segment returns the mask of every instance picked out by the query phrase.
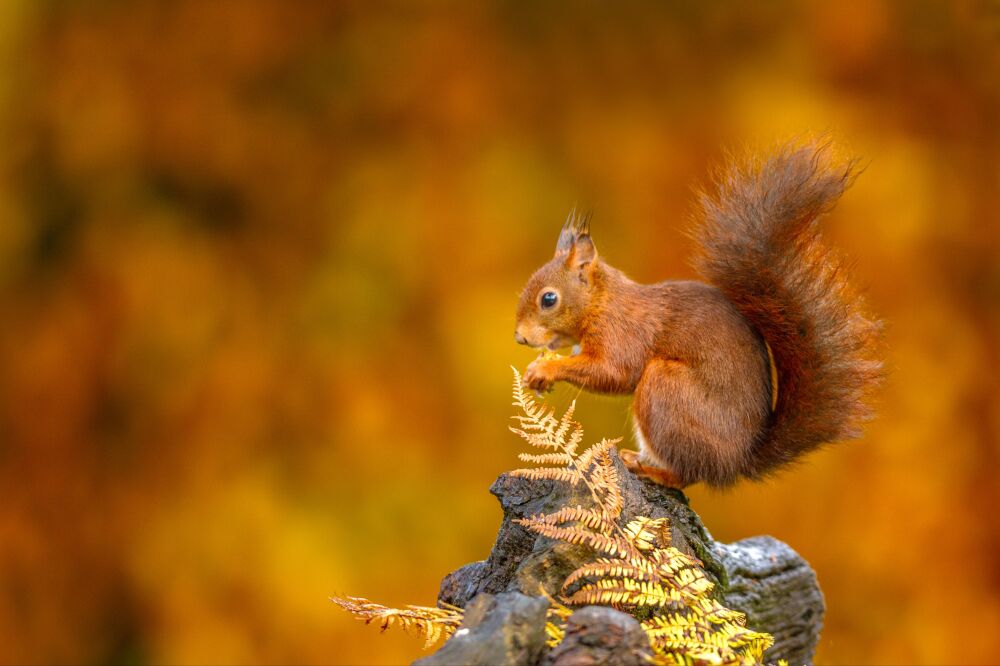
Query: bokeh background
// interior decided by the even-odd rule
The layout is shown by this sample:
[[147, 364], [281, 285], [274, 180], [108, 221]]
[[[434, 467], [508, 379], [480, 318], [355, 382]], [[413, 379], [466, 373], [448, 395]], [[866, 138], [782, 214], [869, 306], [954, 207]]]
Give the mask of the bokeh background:
[[[512, 342], [514, 304], [525, 277], [550, 255], [561, 220], [573, 204], [592, 208], [600, 253], [641, 281], [692, 276], [683, 229], [691, 216], [694, 190], [728, 149], [824, 130], [864, 160], [867, 169], [827, 221], [828, 236], [855, 260], [854, 274], [887, 324], [888, 382], [877, 420], [862, 441], [826, 450], [767, 485], [744, 484], [725, 494], [693, 488], [692, 501], [718, 539], [773, 533], [814, 564], [830, 606], [817, 660], [830, 664], [995, 663], [1000, 656], [1000, 412], [996, 385], [1000, 294], [998, 142], [1000, 11], [995, 1], [574, 3], [159, 2], [3, 0], [0, 20], [0, 661], [23, 663], [401, 663], [421, 654], [417, 639], [360, 625], [327, 602], [329, 593], [360, 594], [388, 604], [433, 603], [441, 576], [488, 553], [501, 513], [486, 489], [498, 473], [515, 465], [520, 443], [508, 432], [510, 364], [524, 367], [533, 355]], [[579, 411], [592, 439], [628, 434], [628, 400], [582, 395]], [[563, 408], [577, 393], [564, 386], [550, 400]]]

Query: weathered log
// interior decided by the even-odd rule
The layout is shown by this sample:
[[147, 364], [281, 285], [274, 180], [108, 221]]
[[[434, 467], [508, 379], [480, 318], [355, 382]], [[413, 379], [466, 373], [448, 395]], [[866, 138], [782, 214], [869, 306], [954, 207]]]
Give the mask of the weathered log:
[[529, 596], [514, 592], [494, 595], [486, 593], [478, 595], [466, 608], [465, 616], [461, 627], [441, 649], [429, 656], [415, 662], [413, 666], [464, 666], [474, 664], [490, 665], [497, 664], [534, 664], [539, 662], [545, 648], [545, 626], [548, 601], [541, 597]]
[[[702, 561], [707, 574], [717, 585], [716, 592], [722, 604], [746, 613], [749, 627], [773, 634], [775, 643], [764, 656], [769, 663], [783, 658], [793, 665], [811, 663], [822, 624], [825, 605], [814, 573], [807, 562], [786, 545], [772, 537], [755, 537], [727, 545], [715, 542], [682, 492], [665, 488], [638, 478], [626, 470], [615, 454], [624, 499], [623, 520], [640, 515], [652, 518], [669, 517], [674, 546]], [[444, 577], [438, 600], [464, 607], [482, 593], [520, 592], [526, 595], [558, 594], [565, 577], [594, 555], [587, 547], [567, 544], [536, 535], [513, 520], [553, 512], [565, 506], [588, 505], [591, 501], [587, 489], [553, 481], [536, 481], [502, 474], [491, 488], [505, 514], [490, 556], [484, 561], [471, 563]]]
[[608, 607], [588, 606], [574, 612], [567, 621], [565, 638], [546, 656], [544, 666], [629, 666], [649, 663], [652, 651], [647, 637], [636, 618]]

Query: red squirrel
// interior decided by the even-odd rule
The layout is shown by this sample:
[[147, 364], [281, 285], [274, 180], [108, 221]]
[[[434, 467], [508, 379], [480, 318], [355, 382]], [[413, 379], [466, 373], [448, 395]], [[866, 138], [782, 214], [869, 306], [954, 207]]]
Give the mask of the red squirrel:
[[579, 344], [578, 354], [567, 356], [542, 355], [528, 366], [523, 379], [526, 386], [543, 392], [560, 380], [599, 394], [634, 394], [633, 415], [639, 451], [621, 451], [626, 467], [665, 486], [682, 487], [701, 481], [716, 487], [728, 486], [743, 478], [760, 479], [825, 443], [860, 436], [860, 425], [870, 417], [869, 398], [882, 373], [876, 353], [879, 323], [865, 315], [863, 303], [848, 283], [840, 259], [821, 242], [817, 220], [832, 207], [853, 179], [856, 163], [835, 160], [828, 144], [807, 143], [783, 146], [772, 155], [733, 161], [719, 173], [714, 194], [701, 193], [699, 222], [692, 234], [698, 246], [694, 266], [705, 280], [638, 284], [599, 257], [590, 232], [589, 218], [571, 213], [559, 235], [555, 256], [530, 277], [517, 305], [516, 342], [552, 350]]

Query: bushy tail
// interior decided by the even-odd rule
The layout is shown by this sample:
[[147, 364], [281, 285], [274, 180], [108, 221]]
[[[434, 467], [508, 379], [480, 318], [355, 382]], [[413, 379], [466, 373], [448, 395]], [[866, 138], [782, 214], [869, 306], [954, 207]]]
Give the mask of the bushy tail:
[[746, 474], [756, 478], [824, 443], [857, 437], [871, 412], [866, 402], [881, 376], [881, 364], [876, 358], [879, 324], [865, 315], [859, 296], [849, 287], [841, 259], [821, 242], [817, 221], [833, 205], [853, 179], [855, 163], [835, 160], [828, 144], [787, 145], [769, 156], [732, 162], [719, 175], [716, 194], [702, 194], [703, 221], [693, 233], [700, 247], [694, 266], [729, 298], [764, 338], [771, 350], [777, 376], [777, 398], [769, 425], [756, 444], [755, 467]]

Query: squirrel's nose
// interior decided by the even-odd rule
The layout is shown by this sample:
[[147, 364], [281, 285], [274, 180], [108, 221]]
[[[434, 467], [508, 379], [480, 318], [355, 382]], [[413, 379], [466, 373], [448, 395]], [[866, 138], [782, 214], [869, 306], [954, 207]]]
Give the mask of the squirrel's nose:
[[522, 345], [527, 344], [527, 341], [525, 337], [518, 332], [515, 332], [514, 337], [514, 338], [517, 343]]

